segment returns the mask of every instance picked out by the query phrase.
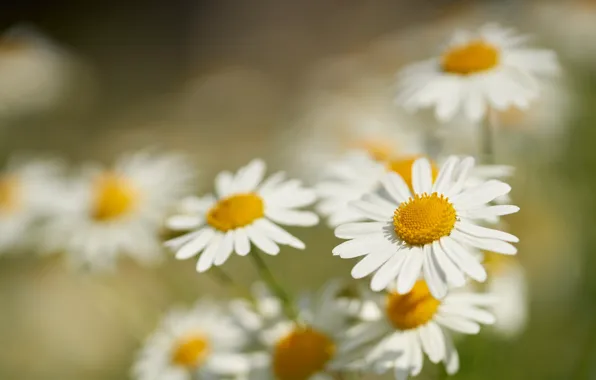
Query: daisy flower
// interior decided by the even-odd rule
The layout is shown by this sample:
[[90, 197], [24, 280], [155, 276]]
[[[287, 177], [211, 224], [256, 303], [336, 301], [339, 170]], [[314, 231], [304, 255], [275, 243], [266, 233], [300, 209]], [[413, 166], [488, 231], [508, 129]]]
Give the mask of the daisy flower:
[[335, 236], [349, 240], [333, 248], [333, 254], [345, 258], [365, 257], [352, 270], [353, 278], [362, 278], [376, 271], [371, 282], [371, 289], [380, 291], [395, 279], [397, 291], [402, 295], [409, 292], [421, 273], [424, 277], [433, 295], [440, 299], [446, 295], [448, 284], [461, 287], [465, 282], [464, 273], [480, 282], [486, 281], [486, 271], [474, 256], [480, 249], [511, 255], [518, 251], [510, 242], [518, 242], [518, 238], [506, 232], [479, 226], [473, 220], [515, 213], [520, 209], [516, 206], [506, 205], [491, 206], [489, 202], [511, 191], [510, 186], [500, 181], [490, 180], [466, 190], [464, 186], [475, 161], [471, 156], [461, 160], [456, 157], [450, 157], [444, 162], [434, 184], [431, 163], [425, 158], [416, 159], [412, 167], [412, 192], [402, 176], [392, 172], [386, 174], [381, 181], [385, 192], [389, 195], [390, 200], [373, 193], [367, 194], [361, 200], [350, 203], [372, 222], [350, 223], [339, 226], [335, 231]]
[[494, 331], [506, 338], [511, 338], [517, 336], [522, 332], [526, 325], [528, 317], [528, 287], [526, 275], [524, 269], [515, 257], [506, 256], [495, 254], [491, 252], [485, 252], [483, 264], [488, 273], [487, 291], [495, 296], [495, 303], [491, 306], [490, 311], [496, 316], [496, 321], [493, 327]]
[[352, 360], [343, 354], [343, 343], [342, 336], [346, 327], [346, 315], [336, 302], [341, 286], [340, 282], [332, 281], [321, 289], [317, 296], [304, 296], [297, 305], [299, 309], [297, 322], [284, 318], [271, 323], [271, 319], [266, 317], [261, 329], [260, 334], [260, 340], [265, 352], [252, 354], [252, 360], [253, 366], [249, 378], [254, 379], [300, 380], [315, 379], [332, 379], [330, 372], [342, 368]]
[[397, 102], [408, 110], [413, 111], [421, 108], [434, 107], [437, 119], [443, 122], [451, 120], [461, 111], [471, 121], [481, 121], [490, 108], [501, 111], [513, 106], [520, 109], [526, 109], [529, 105], [539, 95], [540, 79], [556, 74], [560, 68], [554, 51], [534, 49], [527, 47], [527, 36], [517, 35], [513, 29], [504, 29], [492, 23], [481, 27], [477, 32], [459, 31], [452, 38], [440, 56], [407, 67], [399, 74]]
[[144, 263], [154, 262], [161, 257], [161, 244], [159, 237], [162, 222], [175, 201], [191, 191], [192, 175], [193, 171], [184, 159], [175, 155], [152, 155], [146, 151], [121, 157], [112, 167], [95, 166], [86, 168], [83, 174], [68, 183], [63, 195], [64, 205], [59, 218], [53, 218], [46, 225], [42, 246], [51, 253], [64, 251], [75, 266], [87, 266], [93, 269], [102, 269], [111, 268], [119, 256], [126, 255]]
[[163, 320], [157, 330], [148, 339], [138, 355], [132, 370], [132, 377], [137, 380], [190, 380], [198, 378], [219, 378], [223, 376], [232, 377], [246, 373], [249, 367], [243, 355], [239, 353], [245, 343], [243, 331], [234, 324], [224, 310], [216, 304], [206, 301], [201, 301], [196, 304], [194, 308], [187, 310], [180, 309], [171, 311]]
[[31, 231], [42, 218], [51, 215], [55, 207], [54, 194], [60, 190], [61, 182], [60, 177], [62, 166], [57, 162], [17, 158], [13, 158], [8, 163], [6, 168], [0, 175], [0, 252], [5, 252], [10, 249], [21, 247], [27, 242], [24, 238], [30, 239], [32, 235]]
[[216, 195], [208, 195], [202, 198], [191, 197], [183, 200], [179, 208], [180, 213], [167, 219], [167, 226], [173, 230], [194, 230], [191, 232], [166, 242], [166, 246], [174, 250], [178, 259], [187, 259], [200, 254], [196, 267], [198, 272], [206, 272], [212, 265], [221, 266], [234, 252], [243, 257], [251, 252], [251, 244], [269, 255], [277, 255], [280, 249], [278, 245], [286, 245], [299, 249], [304, 249], [304, 243], [277, 225], [279, 224], [294, 226], [311, 226], [318, 223], [318, 216], [311, 212], [298, 209], [312, 204], [317, 199], [314, 191], [303, 187], [299, 180], [285, 180], [284, 172], [279, 172], [264, 180], [265, 164], [260, 160], [254, 160], [234, 174], [227, 171], [221, 172], [215, 179]]
[[465, 292], [450, 292], [441, 302], [433, 297], [424, 281], [418, 280], [408, 293], [400, 294], [392, 286], [385, 292], [368, 295], [376, 304], [379, 311], [378, 320], [362, 322], [347, 331], [346, 349], [353, 349], [365, 345], [370, 347], [364, 358], [364, 367], [381, 374], [392, 368], [396, 380], [403, 380], [421, 373], [425, 353], [432, 363], [443, 362], [449, 375], [456, 373], [459, 368], [459, 357], [450, 335], [449, 330], [465, 334], [478, 334], [481, 324], [492, 324], [495, 320], [494, 316], [482, 308], [494, 301], [490, 295]]

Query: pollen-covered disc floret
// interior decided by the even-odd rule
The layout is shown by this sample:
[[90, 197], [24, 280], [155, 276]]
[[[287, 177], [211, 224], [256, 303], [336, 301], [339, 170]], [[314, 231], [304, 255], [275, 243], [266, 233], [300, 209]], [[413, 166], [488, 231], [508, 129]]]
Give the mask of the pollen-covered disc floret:
[[394, 212], [393, 223], [395, 231], [398, 237], [409, 245], [417, 246], [421, 246], [437, 241], [441, 238], [449, 235], [455, 226], [456, 218], [456, 214], [455, 210], [449, 201], [443, 195], [439, 195], [435, 192], [430, 195], [426, 194], [416, 195], [400, 205]]
[[131, 180], [116, 173], [107, 172], [98, 176], [94, 184], [94, 198], [91, 213], [93, 218], [98, 221], [111, 221], [123, 217], [134, 211], [134, 207], [138, 204], [141, 195]]
[[502, 28], [493, 24], [488, 24], [475, 31], [457, 31], [441, 55], [412, 65], [403, 69], [399, 76], [397, 103], [410, 111], [422, 108], [434, 108], [437, 119], [442, 122], [447, 122], [462, 114], [467, 119], [473, 122], [481, 121], [487, 114], [489, 110], [504, 111], [511, 107], [524, 110], [541, 95], [542, 89], [547, 86], [540, 85], [540, 80], [556, 75], [560, 69], [555, 52], [530, 48], [526, 44], [527, 39], [516, 34], [514, 30]]
[[234, 174], [226, 171], [219, 174], [215, 179], [216, 197], [210, 194], [202, 198], [190, 197], [182, 200], [179, 205], [177, 214], [169, 218], [166, 223], [169, 228], [176, 231], [191, 231], [183, 235], [166, 242], [166, 246], [175, 251], [177, 259], [186, 259], [202, 253], [197, 263], [197, 271], [203, 272], [215, 265], [222, 265], [234, 251], [241, 256], [249, 254], [252, 244], [267, 254], [274, 255], [279, 253], [280, 245], [286, 245], [299, 249], [304, 249], [304, 243], [283, 229], [278, 224], [294, 226], [311, 226], [319, 222], [315, 213], [299, 209], [315, 202], [316, 196], [314, 191], [303, 187], [299, 180], [286, 180], [283, 172], [277, 173], [264, 180], [265, 164], [260, 160], [254, 160]]
[[461, 289], [454, 289], [441, 301], [435, 299], [430, 293], [426, 283], [419, 279], [408, 294], [399, 294], [393, 285], [381, 293], [370, 293], [364, 300], [371, 308], [375, 308], [379, 313], [370, 312], [371, 316], [377, 314], [377, 319], [368, 320], [357, 325], [347, 331], [347, 345], [356, 351], [363, 346], [369, 348], [364, 355], [364, 366], [378, 369], [380, 373], [391, 370], [397, 380], [404, 380], [421, 372], [426, 355], [432, 363], [444, 362], [447, 374], [455, 374], [459, 368], [459, 357], [452, 340], [450, 330], [460, 334], [477, 334], [482, 324], [493, 324], [496, 318], [484, 308], [495, 301], [490, 294], [475, 293]]
[[424, 281], [417, 281], [412, 290], [408, 293], [403, 295], [396, 292], [389, 292], [387, 296], [386, 305], [386, 314], [388, 319], [395, 328], [402, 330], [410, 330], [421, 326], [432, 320], [440, 305], [440, 301], [434, 298], [430, 293], [428, 287]]
[[370, 287], [378, 292], [396, 279], [396, 293], [405, 294], [410, 291], [420, 276], [424, 278], [433, 297], [441, 300], [446, 294], [449, 286], [464, 286], [467, 276], [482, 283], [487, 277], [485, 270], [476, 257], [478, 249], [488, 249], [501, 254], [514, 255], [518, 250], [511, 244], [518, 241], [517, 237], [508, 233], [478, 225], [477, 220], [485, 220], [517, 212], [520, 208], [510, 205], [491, 205], [492, 201], [508, 193], [511, 189], [509, 185], [497, 180], [482, 181], [473, 187], [467, 185], [470, 172], [474, 165], [474, 158], [449, 157], [443, 164], [436, 178], [430, 161], [425, 158], [417, 159], [412, 166], [411, 188], [404, 178], [393, 172], [386, 173], [381, 181], [385, 196], [376, 192], [364, 195], [362, 199], [351, 203], [353, 209], [370, 221], [361, 223], [349, 223], [341, 225], [335, 230], [336, 237], [349, 240], [335, 247], [333, 253], [343, 258], [365, 257], [352, 269], [352, 277], [360, 278], [373, 274]]
[[132, 370], [133, 380], [192, 380], [198, 378], [229, 378], [246, 374], [250, 368], [246, 357], [241, 352], [247, 344], [247, 338], [244, 332], [233, 323], [226, 309], [211, 301], [200, 301], [191, 309], [174, 309], [167, 314], [156, 330], [147, 340], [144, 346], [139, 352]]
[[261, 286], [255, 286], [256, 302], [252, 303], [236, 300], [232, 302], [231, 309], [234, 320], [246, 330], [249, 335], [256, 336], [256, 343], [265, 347], [264, 352], [259, 352], [258, 361], [253, 355], [253, 378], [263, 380], [302, 380], [328, 378], [332, 371], [340, 370], [353, 363], [353, 356], [344, 355], [343, 337], [347, 326], [347, 312], [338, 301], [338, 296], [344, 285], [337, 281], [330, 281], [314, 297], [310, 294], [300, 295], [301, 302], [296, 304], [297, 318], [291, 321], [283, 314], [281, 301]]
[[207, 223], [218, 230], [225, 232], [238, 228], [244, 227], [261, 218], [264, 216], [264, 203], [262, 199], [258, 194], [252, 193], [234, 195], [220, 200], [207, 212]]
[[498, 65], [500, 53], [496, 47], [487, 42], [480, 40], [475, 40], [459, 46], [452, 47], [445, 52], [442, 57], [441, 62], [442, 69], [448, 73], [463, 75], [468, 75], [478, 73], [489, 70]]
[[304, 380], [309, 378], [319, 372], [324, 370], [326, 365], [333, 357], [336, 350], [336, 346], [333, 340], [324, 333], [309, 327], [304, 328], [298, 327], [277, 342], [273, 351], [273, 357], [272, 368], [276, 378], [280, 380]]

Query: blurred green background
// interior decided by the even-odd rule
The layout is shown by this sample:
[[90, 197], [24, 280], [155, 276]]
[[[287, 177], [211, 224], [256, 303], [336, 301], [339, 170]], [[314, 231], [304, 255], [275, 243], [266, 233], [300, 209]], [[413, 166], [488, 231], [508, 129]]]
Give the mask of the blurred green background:
[[[310, 117], [328, 99], [345, 98], [356, 103], [380, 97], [390, 101], [393, 76], [404, 64], [429, 56], [453, 30], [496, 20], [535, 34], [537, 43], [560, 52], [568, 107], [533, 124], [504, 130], [498, 140], [499, 161], [516, 165], [512, 196], [522, 211], [508, 220], [512, 231], [520, 237], [520, 259], [528, 274], [530, 285], [530, 319], [523, 334], [508, 340], [486, 331], [458, 342], [462, 366], [455, 379], [596, 379], [596, 260], [592, 250], [596, 245], [596, 107], [596, 54], [588, 54], [596, 35], [596, 28], [586, 28], [573, 35], [577, 14], [588, 14], [596, 26], [596, 1], [468, 1], [246, 0], [128, 3], [25, 2], [3, 11], [0, 21], [5, 29], [26, 21], [43, 33], [67, 64], [68, 84], [47, 108], [11, 112], [0, 106], [0, 151], [5, 158], [15, 152], [55, 153], [77, 164], [84, 160], [109, 161], [121, 152], [151, 146], [188, 152], [199, 170], [201, 191], [210, 190], [213, 176], [221, 169], [234, 169], [256, 156], [266, 158], [273, 168], [298, 172], [289, 151], [298, 156], [311, 154], [293, 137], [316, 136]], [[211, 274], [197, 275], [192, 261], [176, 261], [170, 256], [162, 266], [147, 268], [123, 261], [115, 274], [87, 274], [70, 271], [59, 258], [40, 258], [31, 253], [0, 257], [0, 379], [17, 380], [126, 379], [137, 349], [165, 311], [174, 304], [190, 304], [199, 296], [226, 298], [244, 295], [227, 287]], [[331, 256], [331, 250], [337, 241], [323, 223], [318, 228], [291, 231], [305, 240], [308, 248], [303, 252], [287, 248], [267, 262], [292, 291], [313, 290], [332, 277], [348, 278], [352, 262]], [[224, 269], [240, 284], [248, 287], [257, 275], [240, 257], [233, 257]], [[428, 364], [419, 379], [436, 379], [443, 369]], [[14, 89], [3, 85], [0, 64], [0, 85], [9, 94], [19, 94], [19, 83]], [[457, 153], [458, 149], [447, 144], [445, 150]]]

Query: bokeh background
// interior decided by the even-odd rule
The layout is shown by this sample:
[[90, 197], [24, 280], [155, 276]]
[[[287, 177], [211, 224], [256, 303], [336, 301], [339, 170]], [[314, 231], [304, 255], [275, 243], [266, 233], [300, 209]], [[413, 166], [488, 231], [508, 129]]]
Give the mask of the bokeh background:
[[[530, 290], [530, 318], [523, 334], [508, 339], [486, 332], [459, 341], [463, 368], [453, 379], [596, 379], [596, 139], [596, 0], [547, 1], [361, 0], [146, 1], [139, 3], [109, 1], [92, 2], [28, 0], [5, 6], [0, 14], [0, 26], [6, 33], [0, 42], [0, 157], [5, 159], [16, 152], [59, 155], [75, 165], [87, 160], [110, 161], [120, 153], [149, 146], [188, 153], [198, 168], [201, 190], [209, 190], [216, 171], [236, 168], [256, 156], [265, 158], [273, 169], [286, 169], [311, 181], [315, 173], [303, 163], [316, 154], [310, 148], [322, 139], [341, 135], [343, 127], [358, 120], [390, 115], [393, 76], [405, 64], [432, 55], [454, 29], [472, 27], [494, 20], [535, 35], [536, 44], [557, 50], [564, 68], [562, 78], [530, 116], [514, 112], [504, 115], [497, 145], [498, 162], [516, 165], [513, 198], [523, 211], [507, 220], [520, 239], [520, 259], [528, 274]], [[123, 261], [114, 274], [75, 273], [58, 258], [42, 258], [27, 252], [0, 257], [0, 380], [75, 380], [126, 379], [137, 349], [169, 306], [192, 303], [199, 296], [223, 298], [245, 295], [246, 290], [227, 287], [213, 274], [197, 275], [192, 261], [175, 261], [170, 254], [162, 266], [147, 268]], [[315, 229], [293, 231], [305, 240], [308, 248], [304, 253], [289, 248], [267, 262], [292, 291], [314, 290], [330, 277], [348, 278], [352, 262], [331, 256], [336, 240], [324, 223]], [[15, 52], [9, 37], [15, 35], [35, 50], [41, 46], [47, 54], [32, 55], [32, 73], [18, 74], [25, 66], [2, 63]], [[257, 275], [240, 257], [232, 257], [225, 270], [246, 289]], [[474, 151], [474, 145], [462, 142], [457, 128], [445, 130], [445, 152]], [[440, 370], [427, 365], [420, 379], [436, 379]]]

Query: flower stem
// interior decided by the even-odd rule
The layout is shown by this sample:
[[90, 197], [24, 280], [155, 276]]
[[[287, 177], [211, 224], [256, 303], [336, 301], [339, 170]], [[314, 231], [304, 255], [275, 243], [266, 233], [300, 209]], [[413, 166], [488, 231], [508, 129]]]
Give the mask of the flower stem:
[[480, 157], [481, 163], [487, 165], [491, 165], [495, 163], [495, 158], [494, 135], [498, 125], [498, 116], [496, 110], [490, 109], [487, 116], [482, 124], [481, 133], [481, 146]]
[[209, 273], [213, 279], [217, 282], [222, 286], [227, 288], [239, 291], [240, 293], [244, 293], [244, 289], [235, 282], [230, 275], [228, 275], [225, 271], [218, 267], [213, 266], [207, 273]]
[[287, 317], [295, 321], [297, 320], [297, 313], [293, 305], [292, 300], [288, 294], [275, 278], [273, 274], [263, 259], [260, 252], [255, 249], [249, 255], [253, 260], [253, 262], [258, 271], [260, 277], [267, 285], [276, 297], [280, 299], [284, 307], [284, 312], [286, 313]]

